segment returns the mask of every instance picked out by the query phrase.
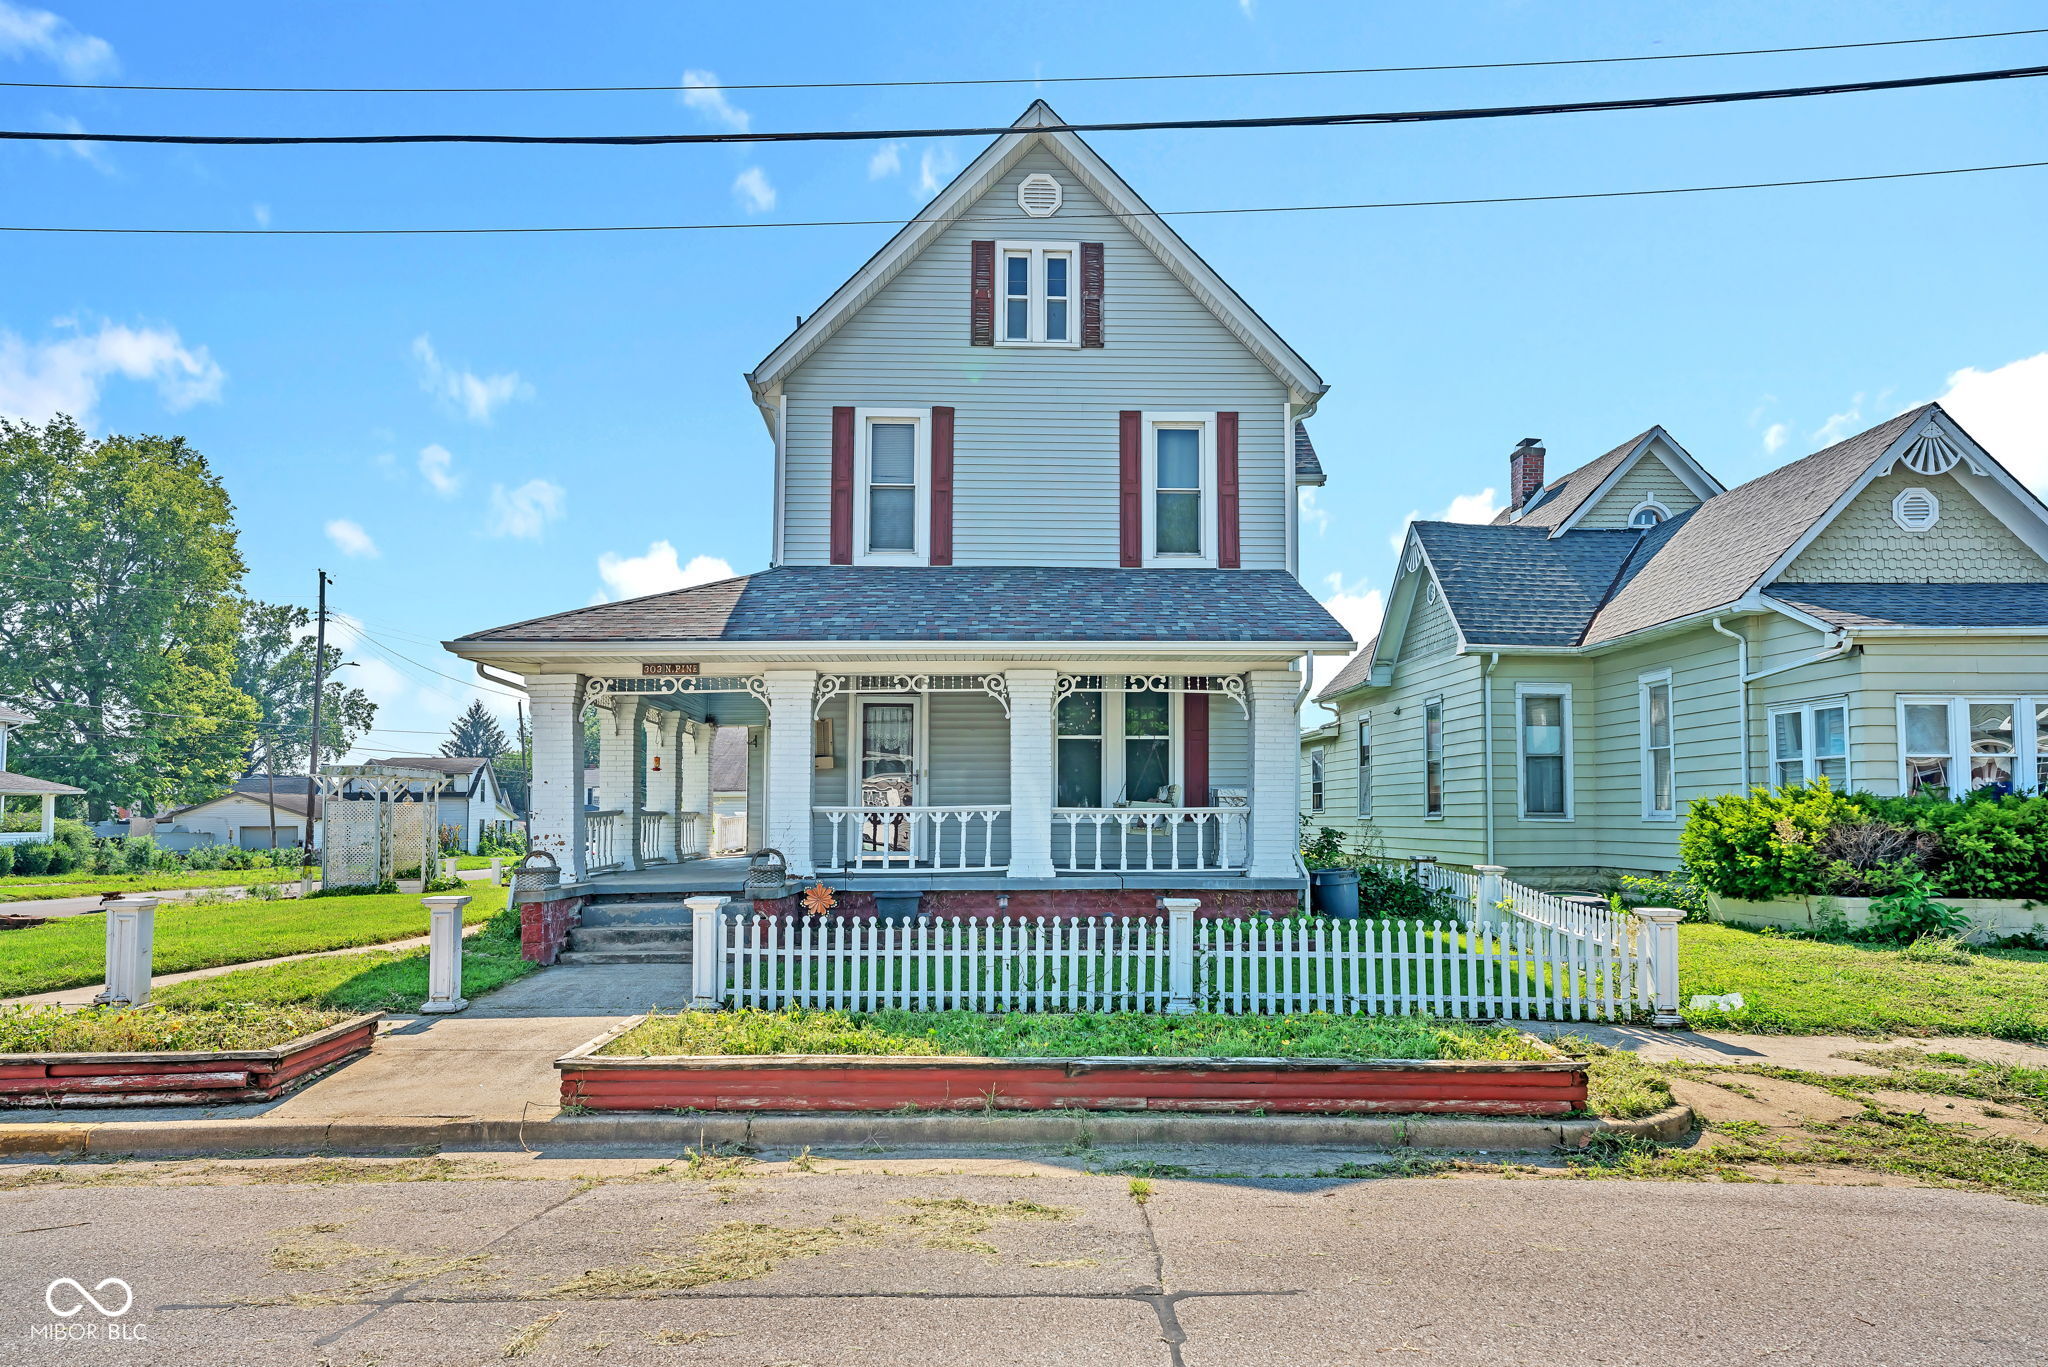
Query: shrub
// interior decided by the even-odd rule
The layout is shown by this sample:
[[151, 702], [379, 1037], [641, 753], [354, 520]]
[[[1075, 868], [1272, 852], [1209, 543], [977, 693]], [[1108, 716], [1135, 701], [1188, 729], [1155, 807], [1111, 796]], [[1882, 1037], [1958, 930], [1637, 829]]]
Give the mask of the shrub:
[[1377, 864], [1362, 864], [1359, 868], [1359, 904], [1363, 915], [1372, 918], [1390, 917], [1450, 920], [1458, 919], [1462, 908], [1450, 892], [1425, 888], [1408, 873]]
[[1820, 842], [1831, 828], [1855, 817], [1858, 810], [1823, 777], [1810, 785], [1789, 785], [1776, 791], [1758, 786], [1747, 797], [1733, 794], [1695, 801], [1679, 842], [1682, 860], [1704, 888], [1724, 896], [1761, 900], [1804, 895], [1821, 889], [1826, 861]]
[[9, 844], [0, 846], [0, 878], [10, 875], [13, 870], [15, 846]]
[[1912, 943], [1925, 936], [1956, 937], [1971, 928], [1968, 917], [1959, 910], [1934, 900], [1932, 886], [1925, 872], [1914, 871], [1903, 878], [1897, 890], [1871, 903], [1865, 933], [1874, 939], [1900, 943]]
[[54, 871], [52, 866], [58, 854], [58, 848], [51, 844], [39, 842], [12, 845], [14, 873], [26, 876], [46, 875]]
[[1682, 868], [1662, 875], [1620, 875], [1618, 891], [1614, 895], [1617, 910], [1644, 907], [1667, 907], [1685, 911], [1688, 920], [1703, 919], [1707, 912], [1704, 893], [1689, 870]]
[[1346, 838], [1341, 830], [1325, 826], [1310, 832], [1306, 818], [1302, 818], [1301, 853], [1305, 866], [1310, 870], [1325, 870], [1349, 867], [1353, 856], [1346, 846]]

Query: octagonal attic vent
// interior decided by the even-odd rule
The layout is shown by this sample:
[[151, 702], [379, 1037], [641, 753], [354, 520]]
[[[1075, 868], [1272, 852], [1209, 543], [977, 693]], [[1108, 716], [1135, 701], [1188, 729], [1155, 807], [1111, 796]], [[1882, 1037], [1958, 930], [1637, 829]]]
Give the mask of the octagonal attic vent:
[[1018, 203], [1023, 212], [1032, 217], [1050, 217], [1063, 205], [1063, 189], [1059, 182], [1049, 174], [1035, 173], [1023, 179], [1018, 188]]
[[1937, 496], [1927, 489], [1914, 487], [1901, 491], [1893, 501], [1893, 519], [1902, 529], [1913, 532], [1923, 532], [1932, 528], [1939, 521], [1940, 505]]

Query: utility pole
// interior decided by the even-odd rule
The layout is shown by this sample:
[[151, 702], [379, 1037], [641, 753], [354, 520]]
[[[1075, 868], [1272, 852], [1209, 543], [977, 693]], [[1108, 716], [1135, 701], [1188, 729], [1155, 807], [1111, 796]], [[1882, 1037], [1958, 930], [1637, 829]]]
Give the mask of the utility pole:
[[275, 778], [275, 759], [273, 739], [267, 732], [264, 737], [265, 762], [267, 785], [268, 819], [268, 848], [274, 852], [277, 845], [276, 835], [277, 819]]
[[302, 896], [308, 891], [306, 870], [311, 867], [312, 845], [315, 819], [318, 812], [318, 781], [321, 745], [321, 715], [325, 673], [325, 630], [327, 622], [326, 592], [331, 580], [322, 569], [317, 571], [316, 650], [313, 668], [313, 688], [307, 800], [306, 855], [302, 863]]

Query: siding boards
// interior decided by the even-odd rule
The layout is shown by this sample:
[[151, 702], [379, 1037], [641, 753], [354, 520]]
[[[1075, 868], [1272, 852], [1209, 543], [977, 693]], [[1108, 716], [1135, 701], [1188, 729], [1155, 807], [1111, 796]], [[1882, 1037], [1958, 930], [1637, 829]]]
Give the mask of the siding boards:
[[[1927, 476], [1901, 469], [1876, 480], [1857, 496], [1782, 574], [1782, 582], [1913, 583], [1962, 582], [2048, 582], [2048, 564], [1976, 500], [1954, 475]], [[1938, 523], [1926, 532], [1907, 532], [1892, 517], [1892, 500], [1906, 488], [1924, 488], [1935, 494], [1941, 505]]]
[[1633, 510], [1646, 499], [1655, 499], [1674, 515], [1698, 505], [1701, 501], [1661, 458], [1652, 453], [1644, 455], [1586, 515], [1576, 526], [1588, 529], [1626, 529]]

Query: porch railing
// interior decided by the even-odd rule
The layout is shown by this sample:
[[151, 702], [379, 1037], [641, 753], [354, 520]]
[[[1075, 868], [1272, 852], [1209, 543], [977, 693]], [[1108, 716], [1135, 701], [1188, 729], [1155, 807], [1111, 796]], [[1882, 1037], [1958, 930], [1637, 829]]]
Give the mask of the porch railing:
[[675, 847], [670, 824], [674, 818], [669, 812], [647, 811], [639, 814], [636, 822], [638, 859], [641, 864], [674, 862]]
[[619, 852], [619, 833], [624, 814], [619, 811], [588, 812], [586, 820], [585, 868], [587, 872], [599, 872], [623, 867], [624, 861]]
[[923, 870], [954, 872], [998, 871], [1008, 866], [1007, 831], [1010, 808], [1006, 806], [960, 805], [955, 806], [849, 807], [817, 807], [813, 811], [829, 825], [829, 852], [820, 864], [828, 872]]
[[1248, 866], [1248, 808], [1239, 807], [1066, 808], [1053, 812], [1053, 862], [1056, 868], [1069, 871], [1170, 872], [1237, 872]]
[[687, 812], [674, 815], [677, 829], [676, 848], [679, 859], [689, 859], [705, 857], [709, 852], [707, 842], [707, 819], [704, 813]]

